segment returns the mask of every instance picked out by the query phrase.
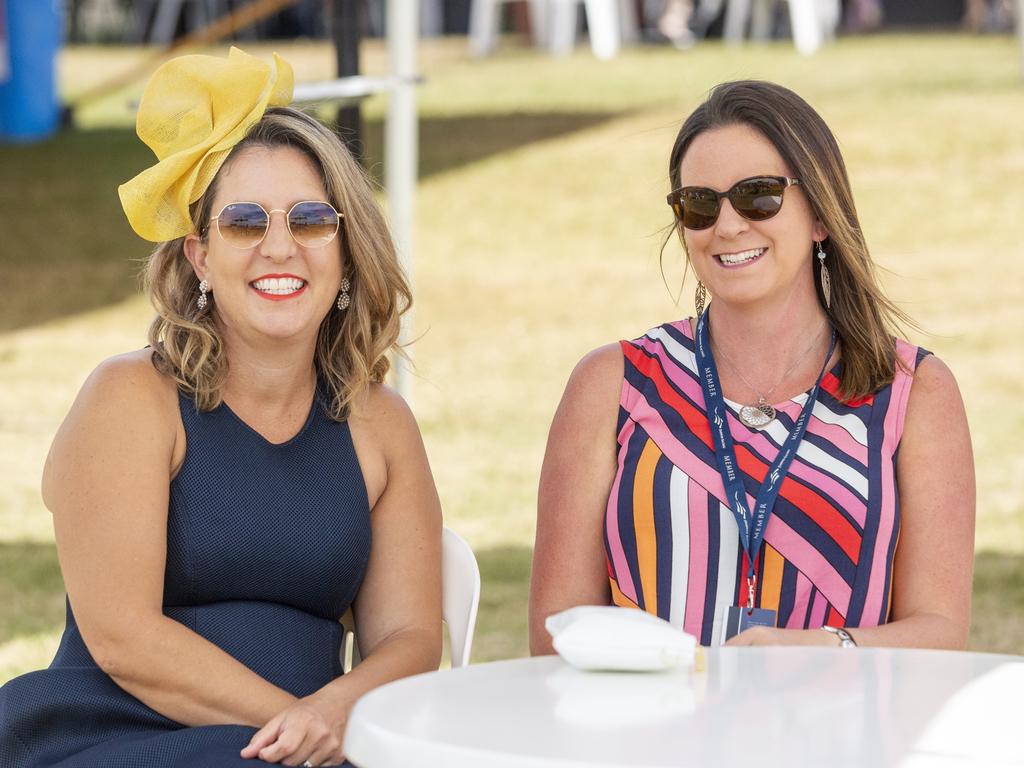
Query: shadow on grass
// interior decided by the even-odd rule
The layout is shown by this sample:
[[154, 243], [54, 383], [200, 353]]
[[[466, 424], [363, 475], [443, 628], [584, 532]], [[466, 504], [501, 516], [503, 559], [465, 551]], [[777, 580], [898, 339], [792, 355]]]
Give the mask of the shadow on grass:
[[[62, 317], [114, 304], [137, 293], [137, 275], [151, 247], [133, 234], [120, 207], [116, 187], [152, 163], [152, 155], [130, 129], [65, 132], [48, 141], [31, 146], [0, 146], [0, 230], [4, 233], [0, 263], [7, 286], [16, 286], [0, 305], [0, 332], [31, 326]], [[536, 142], [587, 128], [613, 117], [604, 113], [510, 114], [422, 118], [420, 125], [420, 178], [425, 178]], [[365, 130], [367, 166], [378, 181], [382, 170], [382, 122], [369, 121]]]
[[502, 547], [478, 550], [476, 554], [481, 572], [481, 599], [473, 645], [472, 662], [480, 662], [529, 656], [527, 611], [532, 552], [532, 548], [521, 547]]
[[[52, 544], [26, 543], [0, 543], [0, 645], [18, 637], [61, 630], [64, 620], [64, 592], [55, 550]], [[482, 578], [482, 594], [472, 656], [474, 663], [528, 655], [527, 608], [532, 550], [527, 547], [498, 547], [476, 551]], [[975, 565], [974, 616], [969, 646], [973, 651], [1024, 654], [1024, 555], [988, 551], [978, 554]]]
[[975, 651], [1024, 655], [1024, 555], [992, 551], [986, 551], [976, 554], [973, 590], [972, 624], [967, 647]]
[[33, 542], [0, 542], [0, 645], [21, 637], [58, 631], [63, 628], [65, 619], [64, 587], [54, 544]]
[[[419, 179], [423, 179], [538, 142], [560, 137], [598, 125], [615, 117], [620, 117], [621, 113], [568, 113], [512, 113], [421, 118], [419, 125]], [[378, 182], [382, 182], [383, 142], [383, 122], [370, 120], [365, 126], [365, 135], [367, 166]]]

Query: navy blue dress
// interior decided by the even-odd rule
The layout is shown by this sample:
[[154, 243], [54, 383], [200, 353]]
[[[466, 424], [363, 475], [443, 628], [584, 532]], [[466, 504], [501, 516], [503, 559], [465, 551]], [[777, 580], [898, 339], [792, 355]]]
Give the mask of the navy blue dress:
[[[309, 695], [342, 674], [339, 658], [343, 630], [338, 620], [351, 603], [363, 579], [370, 551], [369, 507], [366, 489], [347, 423], [331, 421], [317, 397], [302, 431], [285, 444], [271, 444], [237, 417], [225, 404], [208, 413], [197, 412], [190, 398], [178, 397], [187, 438], [187, 458], [170, 487], [164, 613], [210, 641], [270, 682], [297, 696]], [[253, 768], [270, 764], [238, 757], [256, 730], [245, 726], [185, 727], [161, 715], [118, 687], [95, 663], [83, 641], [69, 603], [65, 630], [51, 667], [15, 678], [0, 688], [0, 768]]]

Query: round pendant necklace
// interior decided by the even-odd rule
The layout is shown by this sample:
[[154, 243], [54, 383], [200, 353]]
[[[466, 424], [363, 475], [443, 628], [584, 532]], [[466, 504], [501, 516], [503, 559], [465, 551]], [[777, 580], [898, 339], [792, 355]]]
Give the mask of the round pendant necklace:
[[776, 409], [762, 396], [755, 405], [743, 405], [740, 409], [738, 414], [740, 421], [750, 428], [760, 429], [767, 425], [777, 417]]
[[[746, 426], [752, 429], [762, 429], [772, 422], [777, 416], [776, 410], [770, 403], [768, 399], [783, 381], [807, 356], [817, 345], [828, 325], [826, 320], [812, 342], [795, 360], [770, 389], [759, 395], [756, 403], [742, 405], [738, 414], [739, 420]], [[735, 364], [727, 357], [712, 337], [711, 341], [713, 350], [717, 348], [718, 354], [751, 391], [756, 393], [760, 391], [750, 383]]]

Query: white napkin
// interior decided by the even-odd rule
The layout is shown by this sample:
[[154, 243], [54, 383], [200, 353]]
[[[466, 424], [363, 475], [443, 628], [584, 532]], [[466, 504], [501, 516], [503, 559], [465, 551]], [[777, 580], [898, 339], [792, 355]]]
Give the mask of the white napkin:
[[695, 664], [697, 644], [696, 638], [683, 632], [666, 621], [640, 610], [609, 606], [580, 606], [549, 616], [544, 625], [553, 638], [553, 645], [557, 653], [571, 665], [583, 670], [644, 671], [690, 668]]

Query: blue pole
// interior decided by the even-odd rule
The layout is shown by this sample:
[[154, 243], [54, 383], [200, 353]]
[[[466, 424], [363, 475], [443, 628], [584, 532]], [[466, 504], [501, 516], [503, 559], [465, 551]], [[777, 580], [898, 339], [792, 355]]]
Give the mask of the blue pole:
[[6, 62], [0, 61], [0, 142], [29, 142], [43, 139], [56, 132], [60, 121], [60, 106], [57, 95], [55, 74], [56, 58], [62, 35], [61, 23], [62, 9], [61, 0], [0, 0], [0, 14], [4, 15], [0, 27], [0, 37], [6, 45], [0, 45], [0, 57], [6, 47]]

